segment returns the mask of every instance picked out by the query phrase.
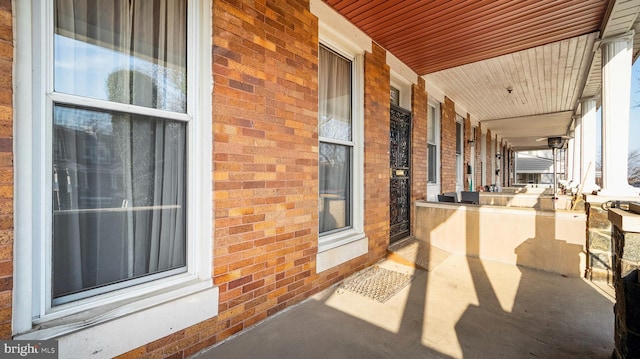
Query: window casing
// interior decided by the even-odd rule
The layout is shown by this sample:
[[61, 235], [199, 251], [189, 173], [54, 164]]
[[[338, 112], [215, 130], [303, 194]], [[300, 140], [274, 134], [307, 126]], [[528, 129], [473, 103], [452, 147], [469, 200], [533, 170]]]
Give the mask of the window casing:
[[364, 237], [362, 227], [362, 148], [361, 97], [358, 91], [361, 85], [360, 57], [341, 50], [338, 46], [321, 45], [319, 52], [319, 220], [319, 251], [330, 249]]
[[456, 122], [456, 185], [463, 185], [463, 145], [464, 141], [463, 138], [464, 134], [463, 130], [463, 126], [461, 122]]
[[436, 105], [428, 104], [428, 124], [427, 129], [428, 163], [428, 183], [438, 183], [438, 161], [439, 127], [439, 110]]
[[319, 179], [320, 191], [319, 230], [321, 234], [329, 233], [351, 228], [352, 214], [351, 194], [352, 190], [351, 174], [353, 170], [352, 163], [353, 152], [352, 129], [352, 62], [340, 55], [320, 45], [319, 62], [319, 135], [320, 139], [319, 150]]
[[[52, 289], [43, 294], [53, 306], [92, 296], [156, 278], [186, 271], [186, 212], [187, 127], [192, 119], [186, 112], [186, 39], [186, 1], [180, 1], [138, 3], [131, 7], [116, 1], [109, 7], [82, 1], [71, 3], [60, 0], [53, 3], [54, 20], [53, 43], [53, 79], [45, 86], [46, 107], [52, 109], [45, 114], [52, 145], [45, 167], [51, 163], [52, 215], [51, 243], [47, 238], [51, 264], [44, 270]], [[160, 110], [147, 116], [147, 108]], [[166, 17], [162, 22], [159, 16], [161, 11]], [[87, 105], [87, 99], [99, 100]], [[89, 177], [86, 182], [77, 179]]]
[[[176, 15], [164, 21], [167, 31], [136, 31], [181, 47], [186, 51], [163, 50], [167, 61], [158, 61], [147, 41], [135, 45], [135, 35], [126, 46], [124, 24], [104, 39], [83, 30], [88, 21], [75, 21], [64, 6], [88, 6], [74, 14], [88, 14], [87, 9], [98, 2], [21, 2], [16, 11], [18, 20], [16, 59], [16, 77], [21, 86], [16, 88], [16, 152], [16, 200], [16, 279], [13, 318], [14, 335], [31, 331], [34, 324], [48, 323], [24, 338], [48, 338], [76, 332], [79, 328], [110, 323], [117, 324], [120, 316], [143, 317], [148, 308], [183, 307], [182, 298], [197, 302], [192, 293], [217, 303], [217, 290], [211, 282], [211, 218], [201, 213], [211, 213], [210, 179], [199, 177], [210, 174], [211, 125], [210, 120], [210, 56], [206, 50], [210, 47], [210, 15], [205, 3], [186, 1], [181, 2], [161, 1], [162, 13]], [[194, 324], [218, 312], [214, 307], [198, 314], [185, 312], [182, 319], [151, 328], [146, 337], [167, 336], [166, 331]], [[111, 25], [124, 21], [127, 9], [112, 1], [103, 1], [99, 12], [94, 12], [95, 22], [110, 18]], [[95, 317], [115, 304], [120, 303], [118, 315]], [[148, 20], [147, 2], [132, 10]], [[202, 92], [195, 92], [198, 77]], [[174, 247], [170, 254], [162, 246]], [[76, 313], [74, 320], [65, 319]], [[110, 13], [104, 9], [120, 9]]]

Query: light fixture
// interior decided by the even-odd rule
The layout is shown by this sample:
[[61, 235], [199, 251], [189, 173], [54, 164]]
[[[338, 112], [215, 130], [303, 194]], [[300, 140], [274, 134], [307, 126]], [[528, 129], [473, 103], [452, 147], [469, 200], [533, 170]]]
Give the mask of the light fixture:
[[509, 94], [511, 94], [513, 90], [513, 87], [512, 86], [508, 86], [506, 89]]
[[499, 152], [496, 153], [496, 157], [499, 161], [501, 158], [501, 153]]
[[547, 139], [548, 145], [549, 148], [554, 149], [559, 149], [563, 147], [565, 143], [565, 138], [562, 136], [558, 136], [556, 137], [550, 137]]
[[469, 146], [475, 146], [475, 141], [470, 139], [466, 141], [469, 142], [467, 143], [471, 145]]
[[566, 140], [569, 136], [556, 136], [547, 138], [548, 148], [552, 149], [553, 159], [553, 177], [554, 183], [553, 195], [552, 200], [558, 200], [557, 193], [557, 167], [556, 169], [557, 161], [556, 156], [557, 150], [562, 148], [565, 144]]

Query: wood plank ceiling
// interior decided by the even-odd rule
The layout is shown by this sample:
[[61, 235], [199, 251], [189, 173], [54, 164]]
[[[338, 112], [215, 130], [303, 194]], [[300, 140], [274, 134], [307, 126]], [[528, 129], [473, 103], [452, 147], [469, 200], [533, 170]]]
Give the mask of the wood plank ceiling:
[[324, 0], [328, 4], [420, 75], [426, 74], [527, 49], [594, 32], [599, 30], [609, 1], [597, 0], [568, 0], [564, 1], [550, 0], [533, 1], [525, 0], [438, 0], [434, 1], [414, 0]]
[[323, 0], [387, 50], [467, 110], [484, 128], [488, 128], [506, 140], [516, 149], [546, 148], [546, 142], [535, 142], [540, 137], [566, 134], [589, 73], [597, 40], [606, 18], [616, 1], [595, 0], [537, 1], [502, 0], [489, 1], [467, 0], [437, 0], [433, 1], [407, 0]]

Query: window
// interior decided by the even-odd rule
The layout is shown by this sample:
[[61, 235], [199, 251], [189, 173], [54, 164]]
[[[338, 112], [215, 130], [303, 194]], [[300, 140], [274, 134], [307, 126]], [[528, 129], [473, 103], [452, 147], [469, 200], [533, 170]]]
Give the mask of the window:
[[319, 206], [319, 252], [364, 238], [362, 226], [362, 146], [361, 102], [361, 97], [353, 89], [360, 89], [359, 58], [321, 45], [319, 53]]
[[[318, 31], [319, 46], [318, 53], [318, 157], [319, 161], [318, 214], [318, 251], [316, 257], [316, 273], [322, 272], [367, 253], [369, 244], [364, 231], [364, 52], [372, 52], [370, 40], [353, 36], [357, 29], [343, 17], [334, 12], [324, 3], [312, 1], [310, 10], [319, 18]], [[351, 28], [355, 31], [342, 31]]]
[[428, 112], [427, 143], [428, 149], [428, 183], [437, 183], [438, 173], [437, 171], [438, 167], [438, 141], [439, 143], [438, 133], [439, 117], [437, 108], [433, 105], [428, 105]]
[[319, 133], [320, 141], [319, 154], [320, 176], [319, 180], [320, 186], [320, 233], [326, 233], [351, 227], [351, 199], [352, 185], [351, 181], [353, 149], [352, 132], [352, 62], [321, 45], [319, 59], [319, 71], [320, 75], [319, 88]]
[[390, 88], [390, 101], [391, 105], [400, 106], [400, 90], [392, 86]]
[[[59, 0], [48, 2], [21, 2], [17, 5], [16, 54], [16, 118], [16, 217], [16, 281], [13, 331], [26, 339], [81, 335], [82, 328], [95, 327], [93, 333], [115, 333], [113, 326], [121, 328], [120, 335], [134, 336], [126, 323], [148, 322], [144, 334], [102, 352], [125, 350], [127, 345], [140, 345], [216, 315], [218, 293], [211, 280], [211, 214], [211, 112], [210, 3], [184, 0], [131, 1]], [[150, 321], [149, 313], [159, 310], [180, 311], [182, 316], [162, 323]], [[196, 304], [207, 302], [204, 312], [188, 309]], [[102, 315], [117, 303], [117, 314]]]
[[[128, 281], [140, 282], [186, 270], [186, 210], [187, 126], [191, 118], [184, 116], [186, 109], [186, 1], [169, 1], [164, 4], [138, 1], [135, 6], [100, 6], [96, 3], [55, 1], [54, 5], [53, 90], [49, 93], [52, 98], [52, 218], [52, 244], [51, 292], [53, 305], [113, 290], [128, 285]], [[105, 101], [86, 106], [86, 97]], [[146, 108], [161, 110], [152, 116], [144, 115]], [[79, 186], [79, 177], [88, 179], [85, 187]], [[165, 18], [158, 18], [160, 9]]]
[[461, 122], [456, 122], [456, 185], [463, 185], [463, 142], [464, 144], [463, 135], [464, 137], [463, 130], [463, 126]]

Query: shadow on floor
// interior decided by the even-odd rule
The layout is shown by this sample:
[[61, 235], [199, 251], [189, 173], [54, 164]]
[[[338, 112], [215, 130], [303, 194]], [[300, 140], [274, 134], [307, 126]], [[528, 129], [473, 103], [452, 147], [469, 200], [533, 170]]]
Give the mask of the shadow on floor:
[[[334, 286], [222, 343], [199, 354], [199, 358], [467, 358], [609, 358], [613, 348], [613, 330], [612, 299], [580, 278], [569, 278], [540, 271], [450, 254], [435, 266], [426, 266], [429, 272], [389, 261], [381, 262], [380, 266], [402, 272], [416, 272], [412, 283], [386, 302], [380, 303], [349, 292], [338, 292]], [[429, 246], [419, 250], [430, 259]]]

